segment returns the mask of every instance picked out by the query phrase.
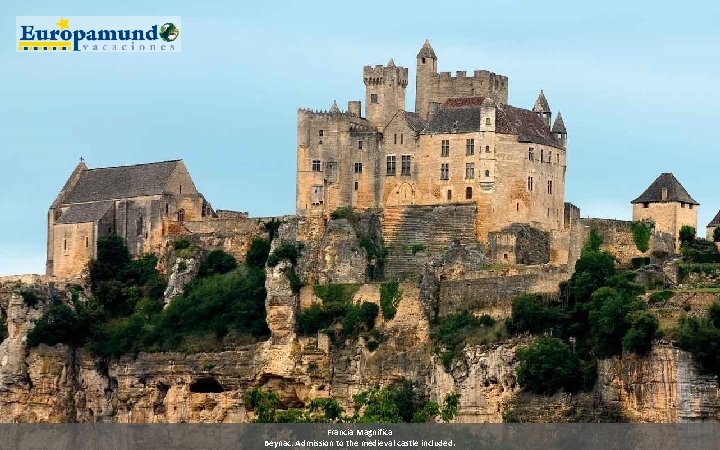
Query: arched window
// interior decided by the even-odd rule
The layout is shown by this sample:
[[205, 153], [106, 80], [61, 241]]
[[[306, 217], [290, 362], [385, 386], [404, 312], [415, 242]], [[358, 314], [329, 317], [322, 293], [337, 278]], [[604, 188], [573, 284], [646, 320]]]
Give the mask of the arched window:
[[183, 222], [184, 220], [184, 209], [181, 209], [177, 211], [177, 221], [179, 222]]
[[472, 189], [472, 187], [466, 187], [466, 190], [465, 195], [466, 199], [472, 199], [473, 194]]

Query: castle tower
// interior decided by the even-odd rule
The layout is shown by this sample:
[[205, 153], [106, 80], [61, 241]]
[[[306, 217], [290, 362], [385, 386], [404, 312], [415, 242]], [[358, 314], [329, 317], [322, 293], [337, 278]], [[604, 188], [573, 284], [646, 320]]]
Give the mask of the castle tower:
[[396, 65], [391, 58], [386, 66], [364, 66], [364, 83], [366, 87], [366, 119], [375, 127], [380, 128], [385, 126], [398, 110], [405, 110], [405, 89], [408, 83], [408, 69]]
[[551, 120], [552, 113], [546, 98], [544, 94], [543, 90], [541, 90], [537, 99], [532, 109], [532, 111], [536, 112], [543, 120], [548, 128], [550, 128]]
[[421, 117], [427, 117], [429, 112], [429, 103], [432, 101], [430, 97], [430, 88], [433, 77], [437, 72], [437, 58], [435, 53], [428, 40], [426, 40], [416, 57], [416, 91], [415, 112], [421, 115]]
[[563, 121], [562, 116], [559, 111], [552, 128], [552, 132], [557, 138], [561, 143], [563, 148], [567, 148], [567, 131]]

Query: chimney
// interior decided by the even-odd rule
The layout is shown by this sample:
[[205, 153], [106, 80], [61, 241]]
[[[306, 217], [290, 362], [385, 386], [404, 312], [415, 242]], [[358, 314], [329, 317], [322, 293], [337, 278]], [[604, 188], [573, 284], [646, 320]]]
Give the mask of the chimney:
[[439, 108], [440, 107], [440, 103], [438, 102], [431, 102], [429, 103], [428, 112], [428, 118], [429, 118], [435, 114]]

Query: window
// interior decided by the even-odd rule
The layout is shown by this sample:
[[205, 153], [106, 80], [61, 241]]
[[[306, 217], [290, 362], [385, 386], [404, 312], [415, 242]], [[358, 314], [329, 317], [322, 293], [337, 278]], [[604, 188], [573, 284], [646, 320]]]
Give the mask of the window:
[[180, 185], [179, 188], [179, 193], [182, 194], [182, 185]]
[[541, 163], [544, 162], [544, 149], [541, 149], [540, 156], [541, 156], [540, 161]]
[[443, 180], [448, 180], [449, 178], [449, 164], [447, 163], [443, 163], [441, 164], [440, 179]]
[[447, 200], [452, 200], [452, 191], [450, 188], [447, 192]]
[[183, 222], [184, 220], [184, 211], [185, 210], [181, 209], [177, 212], [177, 221], [179, 222]]
[[378, 103], [378, 98], [377, 94], [371, 94], [370, 98], [370, 102], [376, 104]]
[[528, 177], [527, 180], [527, 188], [530, 192], [531, 191], [533, 190], [533, 177]]
[[643, 203], [643, 208], [647, 208], [649, 207], [649, 203], [645, 202], [647, 203]]
[[681, 208], [685, 209], [683, 208], [685, 208], [685, 203], [683, 202], [681, 202]]
[[354, 164], [354, 173], [357, 174], [362, 174], [362, 164], [361, 162], [357, 162], [355, 163]]
[[491, 120], [490, 118], [486, 118], [486, 121], [485, 122], [486, 126], [491, 126]]
[[396, 156], [394, 155], [388, 155], [386, 159], [386, 175], [389, 176], [395, 176], [396, 172]]
[[359, 187], [358, 181], [355, 181], [354, 184], [354, 190], [357, 191], [358, 189], [358, 185]]
[[552, 195], [553, 191], [553, 184], [552, 180], [550, 180], [548, 181], [547, 190], [549, 195]]
[[664, 200], [662, 201], [667, 200], [668, 196], [668, 192], [667, 188], [662, 188], [661, 193], [661, 199]]
[[488, 145], [485, 146], [485, 151], [486, 153], [490, 153], [490, 146]]
[[693, 209], [694, 204], [693, 206], [693, 204], [689, 204], [689, 209]]
[[165, 214], [168, 215], [169, 213], [169, 205], [167, 202], [165, 205]]
[[467, 139], [466, 142], [466, 156], [469, 156], [474, 155], [474, 139]]
[[485, 177], [490, 177], [490, 172], [489, 170], [485, 170]]
[[321, 170], [321, 165], [320, 160], [312, 160], [312, 171], [315, 172], [320, 172]]
[[64, 244], [64, 250], [67, 250], [67, 239], [65, 239], [63, 240]]
[[322, 138], [324, 134], [324, 130], [320, 129], [319, 132], [319, 137], [321, 137]]
[[552, 161], [552, 151], [550, 151], [548, 157], [548, 161], [546, 161], [550, 164]]
[[401, 158], [401, 175], [406, 176], [410, 176], [411, 174], [411, 156], [409, 155], [402, 155]]
[[359, 140], [361, 141], [358, 141], [358, 149], [361, 150], [363, 149], [363, 141]]
[[472, 199], [472, 187], [466, 187], [465, 198], [468, 199]]
[[528, 150], [528, 160], [530, 161], [534, 161], [534, 148], [532, 147], [531, 146]]
[[519, 202], [517, 202], [516, 205], [516, 211], [519, 211]]
[[448, 157], [449, 155], [449, 140], [442, 140], [441, 143], [441, 157]]
[[426, 59], [424, 56], [422, 59], [422, 64], [425, 64], [426, 63]]
[[397, 134], [396, 132], [394, 135], [394, 144], [397, 144], [398, 143]]
[[556, 155], [557, 164], [560, 164], [560, 156], [561, 155], [557, 154]]
[[86, 236], [85, 239], [85, 247], [88, 248], [89, 246], [89, 237]]
[[136, 231], [138, 236], [141, 236], [143, 233], [143, 217], [141, 213], [138, 217], [136, 224]]
[[474, 179], [474, 163], [466, 163], [466, 169], [465, 178], [468, 179]]
[[403, 135], [401, 132], [400, 137], [400, 143], [402, 146], [403, 142]]
[[311, 197], [311, 201], [312, 205], [322, 205], [323, 203], [324, 195], [323, 186], [319, 185], [315, 185], [317, 186], [312, 186]]

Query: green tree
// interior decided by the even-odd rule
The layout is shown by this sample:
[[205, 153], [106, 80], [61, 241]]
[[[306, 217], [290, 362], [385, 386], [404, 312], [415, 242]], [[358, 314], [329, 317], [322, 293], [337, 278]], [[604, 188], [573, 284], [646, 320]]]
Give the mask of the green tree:
[[652, 313], [644, 312], [635, 317], [630, 328], [622, 340], [622, 345], [625, 350], [639, 354], [645, 354], [649, 352], [652, 346], [652, 342], [657, 334], [659, 326], [659, 321]]
[[246, 257], [246, 263], [248, 266], [262, 268], [264, 267], [270, 252], [270, 240], [257, 238], [252, 241], [251, 246]]
[[200, 264], [198, 270], [198, 277], [206, 277], [215, 274], [222, 274], [230, 272], [237, 267], [237, 262], [233, 256], [221, 250], [213, 250], [207, 254]]
[[610, 287], [602, 287], [593, 293], [589, 313], [590, 332], [594, 350], [597, 356], [603, 358], [620, 354], [622, 350], [622, 341], [630, 328], [629, 314], [642, 308], [642, 304], [634, 297], [626, 295], [622, 292]]
[[690, 244], [694, 242], [696, 238], [696, 230], [694, 227], [687, 225], [683, 225], [679, 232], [679, 239], [681, 244]]
[[551, 395], [561, 389], [571, 393], [578, 391], [582, 384], [582, 375], [579, 358], [576, 353], [572, 351], [568, 345], [560, 339], [551, 337], [542, 337], [528, 347], [518, 349], [517, 354], [519, 361], [517, 372], [518, 382], [521, 387], [538, 394]]
[[27, 343], [28, 347], [34, 347], [42, 343], [53, 346], [61, 343], [71, 345], [76, 345], [82, 342], [84, 335], [84, 331], [81, 327], [80, 319], [74, 310], [64, 303], [56, 302], [51, 305], [40, 318], [35, 322], [34, 326], [27, 335]]
[[560, 307], [547, 305], [542, 296], [538, 294], [525, 294], [515, 298], [512, 302], [512, 309], [510, 323], [511, 332], [519, 332], [528, 331], [534, 334], [538, 334], [543, 332], [558, 325], [564, 317], [564, 313]]

